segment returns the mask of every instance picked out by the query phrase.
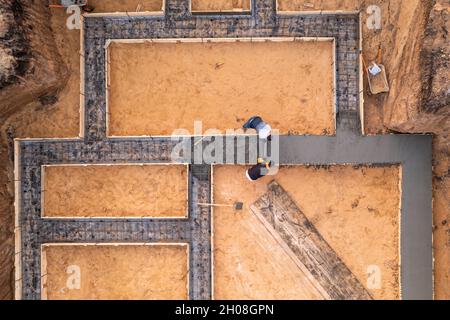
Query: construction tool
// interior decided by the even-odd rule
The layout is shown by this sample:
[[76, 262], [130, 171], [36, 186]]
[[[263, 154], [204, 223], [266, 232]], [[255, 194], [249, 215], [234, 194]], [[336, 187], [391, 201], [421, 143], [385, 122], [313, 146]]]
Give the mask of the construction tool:
[[389, 92], [389, 85], [387, 79], [385, 67], [382, 63], [382, 50], [380, 45], [378, 49], [376, 61], [373, 61], [370, 66], [368, 66], [361, 51], [361, 56], [365, 72], [367, 76], [370, 92], [370, 93], [375, 95], [381, 93], [385, 92]]
[[80, 7], [86, 12], [91, 12], [95, 9], [93, 7], [88, 4], [88, 0], [60, 0], [59, 3], [60, 4], [51, 4], [50, 3], [49, 8], [67, 8], [72, 6], [76, 6]]
[[203, 203], [197, 203], [197, 205], [202, 206], [219, 207], [231, 207], [235, 209], [233, 210], [242, 210], [244, 205], [243, 202], [235, 202], [235, 203], [231, 205], [225, 204], [221, 204]]

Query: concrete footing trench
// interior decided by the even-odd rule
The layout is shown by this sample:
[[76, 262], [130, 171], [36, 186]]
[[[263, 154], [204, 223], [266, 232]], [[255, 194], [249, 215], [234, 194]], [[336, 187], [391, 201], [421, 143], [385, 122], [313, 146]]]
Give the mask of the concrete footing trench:
[[[242, 55], [246, 66], [231, 66], [225, 55], [212, 69], [208, 62], [196, 68], [204, 74], [182, 73], [174, 75], [180, 86], [192, 80], [203, 81], [210, 91], [218, 90], [204, 73], [222, 71], [218, 84], [222, 89], [225, 83], [229, 95], [239, 92], [232, 100], [231, 112], [237, 112], [246, 99], [244, 93], [255, 102], [262, 93], [255, 90], [273, 87], [277, 81], [260, 85], [257, 81], [269, 81], [270, 77], [255, 77], [266, 62], [275, 63], [271, 56], [252, 60], [252, 51], [281, 46], [299, 46], [291, 50], [313, 50], [321, 46], [320, 60], [327, 64], [324, 77], [307, 79], [308, 62], [287, 53], [284, 67], [288, 70], [289, 61], [304, 74], [299, 82], [307, 87], [308, 81], [322, 86], [318, 92], [309, 92], [304, 114], [292, 114], [285, 123], [279, 109], [286, 105], [290, 98], [296, 100], [295, 88], [276, 87], [284, 93], [273, 97], [273, 103], [280, 103], [274, 113], [267, 105], [267, 117], [281, 127], [281, 135], [270, 144], [279, 143], [279, 171], [297, 167], [315, 167], [346, 166], [374, 168], [395, 167], [399, 186], [387, 183], [398, 194], [398, 218], [392, 228], [392, 239], [398, 239], [398, 269], [396, 294], [388, 295], [405, 299], [433, 299], [432, 217], [432, 137], [427, 135], [392, 135], [364, 136], [361, 123], [362, 95], [360, 52], [361, 46], [360, 16], [356, 12], [278, 13], [274, 0], [253, 0], [249, 7], [244, 3], [242, 10], [229, 9], [221, 13], [213, 13], [202, 7], [193, 13], [190, 0], [165, 0], [163, 10], [153, 14], [88, 14], [82, 19], [82, 117], [80, 139], [16, 139], [15, 144], [16, 216], [16, 271], [15, 294], [17, 299], [67, 298], [63, 292], [55, 291], [63, 280], [56, 275], [66, 271], [54, 261], [60, 260], [67, 246], [74, 258], [66, 261], [88, 267], [90, 262], [75, 258], [83, 251], [105, 257], [104, 262], [136, 256], [152, 258], [156, 249], [167, 258], [160, 264], [156, 262], [144, 267], [148, 275], [143, 281], [152, 282], [151, 278], [163, 265], [172, 270], [163, 274], [171, 280], [171, 285], [157, 284], [137, 289], [146, 293], [138, 296], [107, 286], [107, 290], [118, 293], [105, 298], [173, 298], [202, 300], [228, 297], [217, 285], [231, 281], [215, 274], [223, 254], [216, 250], [215, 234], [222, 236], [214, 227], [224, 211], [199, 204], [213, 202], [220, 185], [213, 172], [222, 165], [237, 167], [256, 163], [256, 158], [249, 146], [239, 144], [236, 138], [213, 133], [203, 141], [193, 134], [169, 136], [172, 128], [187, 125], [197, 118], [195, 107], [185, 100], [183, 115], [158, 127], [158, 119], [166, 109], [160, 105], [170, 94], [153, 88], [151, 65], [143, 71], [149, 76], [140, 80], [125, 72], [128, 67], [138, 71], [139, 65], [126, 62], [121, 66], [116, 61], [126, 59], [127, 46], [140, 46], [134, 54], [141, 60], [149, 51], [138, 52], [146, 45], [151, 50], [165, 45], [166, 56], [156, 51], [150, 53], [163, 64], [176, 65], [191, 48], [200, 54], [205, 46], [210, 53], [226, 43], [251, 48]], [[347, 261], [342, 262], [333, 249], [333, 239], [326, 234], [313, 233], [315, 217], [305, 217], [303, 236], [313, 234], [312, 246], [282, 245], [294, 253], [291, 257], [306, 265], [304, 250], [324, 250], [311, 256], [331, 261], [331, 267], [315, 273], [309, 263], [309, 280], [305, 278], [312, 291], [301, 297], [347, 299], [374, 297], [361, 284], [360, 271], [354, 271]], [[112, 187], [114, 177], [105, 178], [115, 165], [129, 172], [117, 173], [119, 180], [152, 181], [153, 189], [135, 185], [131, 193], [124, 197], [134, 204], [127, 209], [107, 199], [122, 191]], [[225, 155], [230, 146], [235, 152], [232, 159], [217, 156], [214, 163], [196, 160], [196, 155], [213, 143], [223, 146]], [[302, 132], [301, 122], [315, 121], [308, 112], [316, 104], [325, 105], [326, 112], [319, 126], [311, 132]], [[208, 126], [240, 127], [243, 121], [234, 114], [224, 122], [211, 117]], [[143, 95], [129, 95], [130, 91], [120, 85], [120, 79], [126, 76], [137, 87], [142, 80]], [[249, 85], [236, 92], [227, 76], [239, 71]], [[339, 266], [339, 276], [346, 279], [342, 291], [333, 288], [340, 278], [323, 280], [335, 264]], [[137, 110], [135, 117], [144, 119], [136, 126], [120, 113], [125, 108]], [[204, 94], [186, 85], [181, 89], [202, 101]], [[133, 279], [133, 272], [145, 263], [139, 259], [126, 275], [126, 279]], [[142, 106], [141, 99], [150, 99], [161, 109]], [[290, 213], [304, 211], [298, 202], [285, 211]], [[74, 198], [88, 206], [71, 206], [67, 195]], [[87, 189], [105, 191], [98, 200]], [[171, 156], [180, 145], [185, 147], [176, 160]], [[268, 75], [279, 76], [275, 68], [265, 68]], [[72, 177], [69, 183], [57, 179], [60, 174]], [[255, 111], [248, 105], [243, 118]], [[271, 224], [276, 233], [282, 232], [280, 225]], [[71, 298], [94, 298], [106, 296], [87, 295]], [[158, 181], [160, 175], [166, 176], [170, 183]], [[216, 111], [226, 108], [227, 97]], [[182, 109], [173, 104], [171, 113]], [[259, 202], [260, 211], [265, 212], [263, 203]], [[94, 168], [102, 168], [103, 173], [96, 173]], [[176, 292], [170, 297], [164, 291]], [[374, 186], [382, 180], [374, 178]], [[289, 120], [298, 125], [291, 128]], [[228, 47], [231, 55], [238, 54]], [[167, 46], [178, 47], [170, 51]]]

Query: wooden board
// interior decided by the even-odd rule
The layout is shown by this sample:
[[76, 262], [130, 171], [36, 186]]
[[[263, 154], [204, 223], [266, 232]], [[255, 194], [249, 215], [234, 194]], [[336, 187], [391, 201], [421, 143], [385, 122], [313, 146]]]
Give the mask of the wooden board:
[[255, 215], [264, 220], [273, 228], [272, 233], [277, 233], [299, 260], [312, 275], [326, 293], [330, 299], [341, 300], [368, 300], [373, 299], [369, 293], [337, 255], [285, 191], [277, 182], [273, 181], [268, 184], [268, 192], [259, 198], [250, 208]]

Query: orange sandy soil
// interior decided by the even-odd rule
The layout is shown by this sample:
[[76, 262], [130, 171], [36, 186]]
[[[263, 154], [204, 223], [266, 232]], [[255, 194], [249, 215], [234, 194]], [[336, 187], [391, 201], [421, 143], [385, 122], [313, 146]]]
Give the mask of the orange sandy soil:
[[332, 42], [280, 42], [256, 43], [244, 42], [222, 43], [183, 43], [179, 44], [163, 43], [145, 43], [135, 44], [113, 43], [110, 47], [110, 63], [109, 136], [170, 135], [175, 129], [184, 128], [191, 131], [195, 120], [202, 120], [204, 129], [217, 129], [225, 133], [225, 129], [239, 129], [250, 116], [259, 115], [282, 133], [323, 135], [334, 133], [333, 68], [332, 70], [333, 48]]
[[267, 184], [274, 179], [291, 195], [299, 207], [365, 287], [368, 279], [367, 268], [371, 265], [376, 265], [381, 269], [382, 283], [381, 289], [368, 291], [377, 299], [399, 299], [399, 215], [400, 193], [399, 187], [400, 171], [398, 166], [370, 168], [366, 167], [356, 168], [349, 166], [335, 166], [324, 168], [297, 166], [281, 168], [277, 175], [265, 178], [253, 183], [247, 180], [244, 166], [214, 166], [214, 203], [232, 203], [243, 200], [245, 206], [243, 211], [234, 212], [228, 208], [214, 208], [214, 291], [216, 299], [310, 299], [319, 298], [318, 294], [309, 284], [304, 275], [251, 212], [248, 207], [265, 192]]
[[[106, 245], [51, 245], [43, 247], [42, 272], [43, 276], [43, 298], [52, 300], [81, 299], [130, 299], [188, 299], [188, 254], [186, 245], [124, 245], [120, 246]], [[73, 289], [67, 286], [71, 275], [67, 272], [67, 268], [74, 265], [80, 267], [80, 289]]]
[[217, 11], [249, 11], [250, 9], [251, 0], [191, 0], [191, 7], [192, 11], [204, 11], [208, 12]]
[[359, 9], [359, 0], [336, 0], [332, 1], [328, 0], [277, 0], [278, 10], [281, 11], [299, 11], [322, 10], [347, 10], [351, 11]]
[[187, 215], [187, 168], [183, 165], [119, 165], [117, 166], [55, 166], [45, 167], [44, 174], [44, 216], [75, 217], [143, 217], [183, 217]]

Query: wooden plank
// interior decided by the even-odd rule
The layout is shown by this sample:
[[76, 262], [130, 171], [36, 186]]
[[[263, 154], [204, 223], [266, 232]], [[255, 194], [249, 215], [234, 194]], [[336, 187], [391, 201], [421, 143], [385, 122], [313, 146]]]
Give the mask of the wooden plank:
[[297, 258], [305, 267], [323, 289], [328, 297], [335, 300], [368, 300], [372, 299], [370, 294], [348, 268], [297, 206], [293, 200], [277, 182], [273, 181], [268, 186], [268, 192], [263, 195], [251, 206], [251, 210], [258, 216], [263, 218], [273, 230], [286, 244]]
[[325, 300], [332, 299], [321, 285], [309, 271], [304, 264], [300, 261], [299, 257], [295, 254], [283, 239], [280, 235], [264, 217], [251, 207], [251, 208], [257, 217], [266, 229], [289, 257], [297, 266], [303, 273], [305, 277], [317, 290]]

